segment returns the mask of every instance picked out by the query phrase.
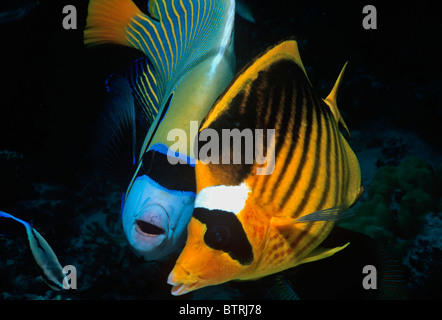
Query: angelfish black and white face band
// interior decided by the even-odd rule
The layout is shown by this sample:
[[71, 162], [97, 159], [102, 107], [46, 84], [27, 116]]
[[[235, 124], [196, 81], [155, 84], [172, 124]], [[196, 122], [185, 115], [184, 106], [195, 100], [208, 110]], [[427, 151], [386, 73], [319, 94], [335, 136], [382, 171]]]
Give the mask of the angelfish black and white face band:
[[192, 161], [179, 161], [175, 164], [171, 164], [168, 158], [168, 149], [165, 145], [157, 144], [143, 154], [142, 164], [137, 174], [137, 177], [144, 175], [148, 176], [153, 180], [162, 186], [170, 190], [186, 191], [196, 193], [195, 166], [189, 163]]

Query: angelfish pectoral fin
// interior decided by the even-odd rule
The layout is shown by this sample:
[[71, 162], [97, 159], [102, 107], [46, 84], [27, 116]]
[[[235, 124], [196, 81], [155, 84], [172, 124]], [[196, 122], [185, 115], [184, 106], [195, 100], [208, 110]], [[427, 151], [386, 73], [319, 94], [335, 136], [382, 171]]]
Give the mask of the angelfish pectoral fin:
[[59, 290], [64, 289], [63, 282], [64, 276], [63, 269], [58, 260], [54, 252], [45, 239], [28, 223], [7, 213], [0, 211], [0, 218], [12, 219], [21, 224], [25, 227], [28, 239], [30, 250], [39, 271], [43, 279], [48, 285], [50, 287], [55, 290]]

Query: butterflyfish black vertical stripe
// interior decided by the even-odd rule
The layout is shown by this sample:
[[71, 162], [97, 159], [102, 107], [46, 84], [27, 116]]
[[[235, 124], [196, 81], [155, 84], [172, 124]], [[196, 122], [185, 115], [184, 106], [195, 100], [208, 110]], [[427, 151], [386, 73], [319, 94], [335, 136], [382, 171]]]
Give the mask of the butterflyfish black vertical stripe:
[[296, 171], [296, 173], [289, 187], [286, 191], [281, 202], [281, 207], [284, 208], [293, 191], [295, 187], [298, 183], [302, 173], [307, 160], [307, 153], [309, 149], [310, 139], [312, 130], [312, 126], [313, 108], [309, 103], [306, 95], [304, 94], [302, 106], [301, 104], [300, 107], [306, 109], [305, 120], [306, 124], [306, 128], [304, 136], [304, 143], [302, 149], [302, 153], [299, 165]]
[[317, 101], [321, 115], [322, 121], [326, 129], [325, 136], [326, 134], [326, 141], [324, 154], [325, 156], [323, 159], [321, 156], [321, 160], [325, 162], [321, 166], [325, 166], [326, 170], [325, 175], [325, 181], [323, 185], [323, 189], [321, 193], [321, 198], [315, 211], [325, 209], [327, 209], [323, 207], [331, 191], [330, 185], [331, 171], [331, 133], [330, 122], [331, 120], [328, 113], [324, 109], [321, 103], [323, 101]]
[[275, 124], [275, 129], [278, 130], [278, 134], [279, 136], [276, 142], [275, 153], [280, 154], [281, 148], [288, 133], [288, 124], [290, 120], [291, 106], [291, 94], [292, 94], [290, 86], [285, 84], [281, 86], [280, 105], [281, 110], [280, 115], [277, 119], [278, 120]]
[[[311, 96], [311, 92], [308, 92], [309, 95], [307, 100], [311, 102], [310, 109], [314, 110], [316, 115], [317, 131], [317, 137], [315, 155], [313, 158], [315, 162], [309, 182], [307, 189], [304, 194], [300, 204], [298, 206], [295, 211], [296, 213], [300, 213], [305, 207], [310, 196], [312, 190], [316, 183], [318, 175], [318, 164], [319, 162], [318, 155], [320, 151], [320, 143], [322, 134], [321, 121], [320, 119], [321, 115], [316, 103], [315, 99]], [[292, 242], [297, 243], [309, 233], [313, 227], [313, 224], [308, 224], [305, 229], [302, 230]], [[318, 232], [312, 240], [300, 250], [297, 250], [296, 256], [299, 256], [308, 246], [309, 248], [310, 243], [316, 239], [321, 232]], [[313, 120], [309, 123], [313, 126]], [[321, 230], [325, 227], [323, 226]]]
[[341, 204], [342, 190], [342, 186], [340, 178], [342, 174], [342, 158], [339, 140], [339, 132], [335, 121], [333, 115], [328, 112], [330, 120], [330, 124], [332, 128], [333, 136], [332, 142], [334, 146], [334, 153], [333, 157], [335, 161], [334, 170], [333, 182], [335, 183], [335, 187], [336, 201]]
[[[288, 118], [287, 114], [286, 114], [289, 110], [283, 107], [287, 100], [286, 91], [285, 86], [281, 86], [280, 91], [279, 97], [280, 97], [279, 101], [279, 105], [278, 107], [280, 111], [277, 115], [276, 122], [271, 126], [278, 132], [278, 136], [275, 137], [276, 141], [275, 152], [275, 164], [280, 162], [280, 156], [279, 152], [281, 147], [280, 146], [286, 136], [286, 124], [284, 120]], [[269, 185], [269, 181], [272, 176], [270, 175], [264, 175], [261, 179], [260, 183], [262, 184], [263, 188], [260, 189], [260, 192], [257, 192], [257, 195], [260, 196], [265, 192], [276, 189], [274, 185]], [[284, 128], [284, 130], [281, 129]]]
[[[343, 136], [339, 132], [338, 137], [341, 151], [342, 159], [341, 164], [342, 162], [342, 181], [343, 181], [341, 189], [343, 192], [342, 191], [341, 201], [345, 202], [346, 201], [345, 197], [347, 196], [346, 192], [343, 190], [347, 190], [348, 188], [349, 171], [350, 171], [348, 159], [346, 151], [345, 142], [344, 140], [343, 142]], [[337, 123], [337, 130], [339, 130], [339, 126]]]
[[[319, 107], [320, 112], [322, 117], [321, 117], [326, 127], [326, 141], [325, 160], [325, 164], [327, 172], [325, 173], [326, 177], [326, 180], [324, 184], [324, 188], [321, 193], [321, 198], [315, 210], [316, 211], [324, 209], [324, 205], [327, 198], [331, 191], [330, 184], [331, 167], [330, 160], [331, 140], [330, 131], [333, 131], [332, 125], [330, 112], [328, 112], [323, 108], [322, 101], [317, 100], [316, 102]], [[300, 255], [308, 248], [310, 247], [312, 243], [316, 241], [322, 237], [324, 231], [328, 224], [323, 224], [321, 227], [310, 240], [309, 242], [299, 249], [297, 254]], [[313, 225], [308, 229], [310, 230]]]
[[[260, 84], [256, 89], [256, 94], [257, 108], [257, 112], [253, 112], [256, 114], [256, 122], [263, 128], [269, 128], [269, 124], [272, 111], [273, 111], [271, 107], [273, 104], [274, 94], [274, 88], [267, 80], [263, 80]], [[251, 187], [255, 191], [259, 180], [259, 184], [261, 183], [261, 179], [254, 179]], [[266, 140], [267, 138], [264, 134], [263, 144], [267, 147]], [[250, 108], [254, 108], [252, 104], [250, 104]], [[263, 179], [263, 176], [259, 177]], [[264, 151], [267, 152], [266, 148]], [[267, 94], [262, 94], [265, 92]]]
[[[289, 149], [284, 160], [284, 163], [281, 168], [278, 177], [275, 181], [281, 181], [283, 177], [289, 169], [290, 164], [292, 160], [292, 156], [296, 147], [298, 143], [303, 115], [304, 105], [303, 107], [304, 91], [305, 89], [301, 82], [294, 91], [295, 96], [290, 103], [293, 103], [291, 115], [293, 126], [291, 127], [290, 144]], [[279, 189], [277, 185], [272, 190], [271, 195], [267, 201], [271, 201], [277, 193], [278, 189]], [[280, 137], [280, 139], [284, 139], [286, 137]], [[278, 159], [278, 161], [282, 161], [284, 159]]]
[[[321, 115], [314, 98], [311, 94], [311, 92], [307, 92], [309, 93], [308, 101], [311, 103], [310, 107], [313, 111], [315, 116], [311, 122], [311, 125], [313, 128], [316, 123], [317, 132], [317, 136], [315, 141], [309, 141], [315, 145], [315, 151], [312, 160], [314, 164], [310, 177], [308, 186], [302, 198], [301, 202], [296, 209], [295, 212], [298, 213], [302, 212], [307, 204], [313, 190], [316, 184], [318, 177], [319, 165], [320, 159], [319, 155], [321, 146], [321, 143], [320, 143], [322, 136]], [[312, 140], [312, 135], [310, 135], [308, 140]]]
[[[294, 63], [288, 60], [284, 60], [276, 63], [267, 70], [259, 73], [258, 79], [253, 82], [263, 83], [263, 90], [255, 90], [257, 96], [262, 96], [262, 92], [268, 92], [264, 95], [265, 99], [257, 100], [255, 107], [268, 109], [264, 117], [256, 118], [257, 127], [264, 129], [274, 129], [277, 134], [275, 137], [277, 145], [275, 147], [275, 156], [278, 160], [278, 155], [287, 133], [288, 127], [289, 115], [292, 107], [291, 102], [292, 88], [293, 78], [288, 70], [294, 67]], [[259, 177], [259, 186], [266, 185], [271, 175], [267, 175]], [[256, 195], [260, 196], [268, 188], [260, 188]], [[255, 187], [258, 179], [256, 179], [252, 187]], [[287, 85], [289, 85], [290, 90], [287, 92]], [[255, 104], [252, 103], [249, 105], [253, 108]], [[264, 137], [265, 147], [267, 137]]]

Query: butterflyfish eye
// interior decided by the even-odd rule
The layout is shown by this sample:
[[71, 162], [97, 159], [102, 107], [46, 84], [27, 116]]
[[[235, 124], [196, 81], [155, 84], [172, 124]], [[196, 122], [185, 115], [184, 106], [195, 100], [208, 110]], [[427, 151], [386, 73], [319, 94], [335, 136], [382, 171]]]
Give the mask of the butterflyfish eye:
[[208, 247], [228, 253], [231, 258], [243, 265], [250, 265], [253, 261], [253, 252], [252, 247], [244, 230], [241, 223], [234, 213], [221, 210], [212, 210], [199, 207], [194, 209], [193, 217], [206, 225], [207, 229], [204, 235], [204, 241]]
[[152, 224], [141, 220], [137, 220], [136, 223], [140, 231], [148, 235], [154, 235], [154, 236], [163, 234], [166, 232], [163, 229]]
[[229, 229], [225, 226], [216, 226], [209, 230], [207, 231], [205, 237], [205, 242], [210, 246], [215, 249], [220, 250], [224, 248], [229, 244], [231, 236]]

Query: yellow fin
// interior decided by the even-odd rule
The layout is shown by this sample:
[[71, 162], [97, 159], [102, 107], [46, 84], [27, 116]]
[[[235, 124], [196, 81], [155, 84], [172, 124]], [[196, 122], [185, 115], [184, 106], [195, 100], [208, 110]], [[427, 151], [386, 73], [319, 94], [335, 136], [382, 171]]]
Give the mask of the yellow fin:
[[347, 247], [350, 243], [348, 243], [344, 245], [344, 246], [332, 248], [328, 248], [318, 247], [311, 252], [310, 254], [303, 258], [299, 264], [301, 264], [315, 261], [323, 259], [331, 256], [337, 252], [341, 251], [342, 250]]
[[337, 98], [338, 92], [348, 61], [347, 61], [341, 71], [336, 81], [334, 86], [329, 94], [324, 101], [330, 108], [332, 112], [337, 123], [340, 123], [344, 128], [350, 137], [350, 133], [346, 124], [341, 116], [337, 106]]
[[109, 43], [131, 46], [130, 45], [126, 38], [125, 30], [134, 15], [141, 14], [141, 12], [131, 0], [92, 0], [89, 2], [88, 13], [84, 35], [84, 43], [88, 46]]
[[292, 39], [285, 40], [271, 47], [256, 57], [239, 71], [228, 87], [215, 103], [209, 113], [203, 121], [199, 130], [201, 131], [209, 126], [217, 117], [228, 109], [233, 98], [237, 96], [238, 92], [244, 90], [253, 81], [258, 77], [260, 71], [264, 70], [273, 64], [277, 61], [285, 59], [293, 61], [302, 69], [310, 85], [311, 85], [310, 81], [308, 77], [300, 56], [297, 41], [291, 38]]

